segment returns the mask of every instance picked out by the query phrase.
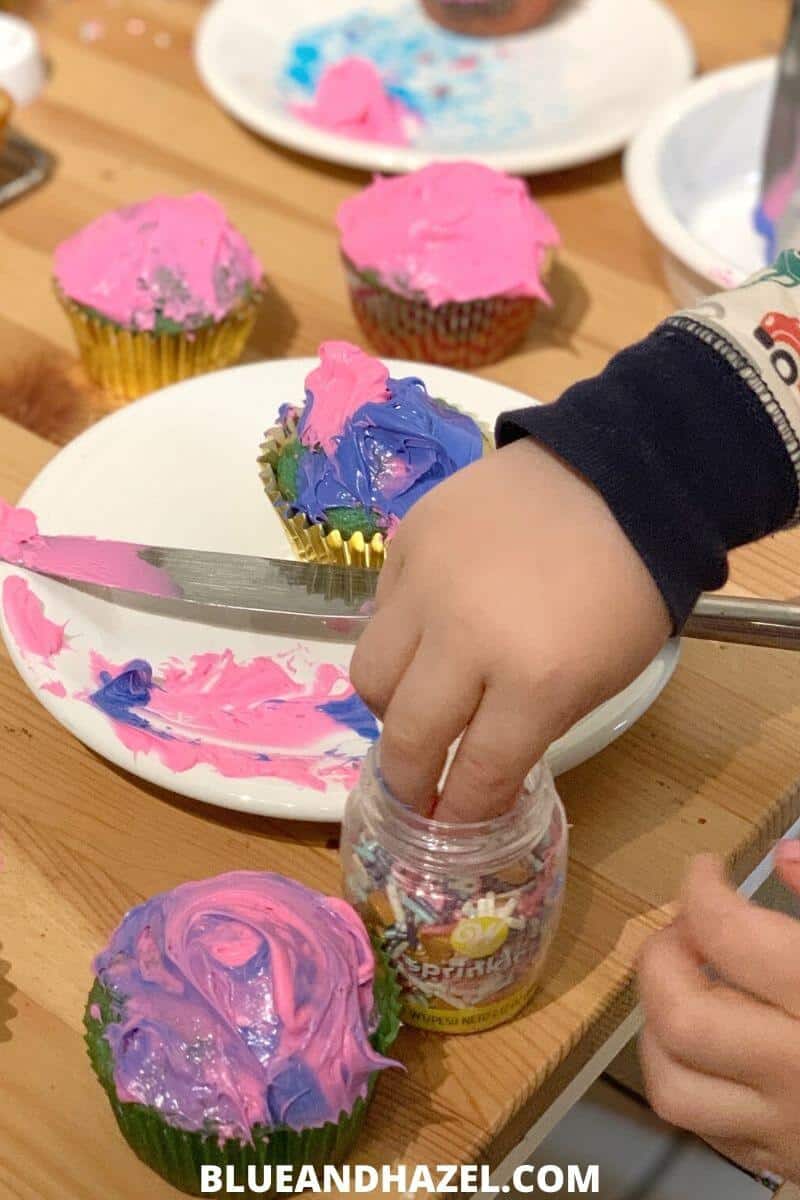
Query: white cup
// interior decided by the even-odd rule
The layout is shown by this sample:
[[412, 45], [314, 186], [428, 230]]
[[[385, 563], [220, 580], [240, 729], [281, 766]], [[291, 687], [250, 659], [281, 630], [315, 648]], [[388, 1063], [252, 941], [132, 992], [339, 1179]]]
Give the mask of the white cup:
[[22, 19], [6, 14], [0, 14], [0, 86], [8, 92], [17, 105], [26, 105], [33, 101], [42, 89], [45, 79], [44, 63], [37, 36], [32, 26]]

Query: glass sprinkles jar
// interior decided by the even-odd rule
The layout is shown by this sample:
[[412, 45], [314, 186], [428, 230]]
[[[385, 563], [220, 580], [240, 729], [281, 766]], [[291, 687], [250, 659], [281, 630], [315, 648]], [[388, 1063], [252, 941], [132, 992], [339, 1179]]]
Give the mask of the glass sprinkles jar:
[[387, 790], [379, 773], [379, 744], [370, 750], [346, 809], [340, 845], [346, 894], [397, 969], [403, 993], [403, 1019], [407, 1024], [444, 1033], [467, 1033], [488, 1029], [515, 1017], [534, 993], [559, 919], [565, 883], [568, 837], [566, 817], [548, 768], [541, 763], [530, 773], [514, 809], [499, 818], [473, 824], [451, 824], [428, 819], [400, 804]]

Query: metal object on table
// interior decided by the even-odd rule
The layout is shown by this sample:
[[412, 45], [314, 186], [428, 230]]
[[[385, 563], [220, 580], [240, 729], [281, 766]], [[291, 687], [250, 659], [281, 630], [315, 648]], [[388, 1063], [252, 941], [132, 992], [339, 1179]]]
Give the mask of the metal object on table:
[[0, 144], [0, 206], [8, 204], [44, 182], [50, 174], [55, 164], [55, 159], [49, 152], [23, 135], [10, 128]]
[[774, 600], [753, 599], [745, 597], [703, 595], [682, 631], [685, 637], [800, 651], [800, 605]]
[[766, 240], [770, 261], [783, 249], [800, 250], [800, 0], [793, 0], [788, 30], [780, 61], [764, 157], [761, 197], [756, 216], [756, 227]]

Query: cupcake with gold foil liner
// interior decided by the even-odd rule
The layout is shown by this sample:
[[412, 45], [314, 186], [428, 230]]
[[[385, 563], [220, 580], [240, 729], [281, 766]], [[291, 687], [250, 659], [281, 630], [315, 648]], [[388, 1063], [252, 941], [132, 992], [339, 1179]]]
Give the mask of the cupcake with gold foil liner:
[[306, 406], [302, 409], [284, 405], [280, 421], [266, 432], [257, 461], [264, 489], [297, 556], [303, 561], [377, 569], [383, 567], [393, 530], [410, 506], [438, 482], [480, 458], [492, 446], [489, 436], [474, 420], [445, 401], [429, 396], [422, 379], [391, 379], [387, 367], [351, 344], [334, 342], [320, 346], [321, 365], [306, 380]]
[[185, 197], [162, 197], [105, 214], [56, 247], [54, 288], [71, 326], [88, 376], [107, 394], [109, 407], [118, 407], [152, 390], [234, 364], [241, 356], [253, 328], [266, 286], [262, 268], [243, 236], [230, 225], [219, 203], [199, 192]]
[[2, 153], [13, 107], [13, 102], [11, 97], [7, 91], [0, 86], [0, 153]]
[[301, 561], [335, 565], [380, 569], [384, 564], [386, 553], [386, 541], [382, 532], [375, 530], [369, 537], [360, 529], [348, 531], [312, 522], [301, 512], [294, 510], [291, 499], [283, 494], [279, 480], [281, 459], [288, 445], [297, 440], [297, 419], [292, 417], [285, 426], [277, 425], [267, 432], [261, 446], [258, 460], [260, 476], [266, 493], [281, 521], [282, 526], [293, 549]]
[[434, 163], [403, 177], [376, 178], [366, 189], [342, 203], [337, 216], [341, 253], [353, 311], [368, 340], [378, 353], [464, 369], [486, 366], [504, 359], [522, 343], [541, 303], [551, 304], [545, 281], [560, 237], [551, 220], [530, 196], [525, 182], [475, 162]]
[[91, 380], [106, 392], [109, 407], [116, 408], [147, 393], [180, 381], [235, 364], [240, 358], [252, 332], [264, 291], [263, 287], [256, 288], [221, 320], [193, 330], [150, 331], [129, 329], [116, 325], [94, 312], [69, 299], [56, 282], [55, 292], [70, 322], [84, 367]]

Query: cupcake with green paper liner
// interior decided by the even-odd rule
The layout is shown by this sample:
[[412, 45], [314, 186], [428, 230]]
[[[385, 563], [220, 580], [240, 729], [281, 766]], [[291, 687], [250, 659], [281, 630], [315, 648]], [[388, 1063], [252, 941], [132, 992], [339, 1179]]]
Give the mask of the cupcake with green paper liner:
[[254, 325], [265, 284], [263, 269], [244, 237], [229, 222], [219, 202], [201, 192], [184, 196], [157, 196], [145, 202], [105, 213], [56, 247], [54, 259], [55, 291], [71, 324], [85, 368], [91, 379], [107, 392], [114, 406], [168, 384], [232, 364], [239, 359]]
[[351, 1150], [362, 1127], [379, 1072], [399, 1064], [385, 1056], [399, 1029], [397, 983], [384, 958], [375, 952], [360, 918], [345, 900], [325, 896], [278, 874], [242, 871], [180, 886], [129, 911], [94, 965], [96, 978], [85, 1010], [86, 1037], [91, 1063], [107, 1094], [121, 1132], [139, 1157], [178, 1189], [200, 1195], [203, 1166], [233, 1167], [238, 1182], [283, 1164], [295, 1168], [340, 1163]]
[[531, 197], [524, 181], [473, 162], [434, 163], [408, 175], [391, 178], [377, 177], [366, 189], [342, 203], [337, 215], [341, 249], [354, 315], [377, 353], [466, 369], [495, 363], [511, 353], [525, 337], [540, 303], [551, 304], [544, 280], [560, 238], [554, 224]]
[[418, 377], [392, 378], [386, 365], [348, 342], [328, 342], [319, 347], [320, 365], [306, 377], [304, 405], [283, 404], [278, 423], [266, 432], [259, 459], [262, 482], [298, 555], [302, 560], [381, 568], [388, 543], [399, 521], [430, 488], [481, 457], [489, 442], [475, 421], [443, 400], [430, 396], [423, 381]]

